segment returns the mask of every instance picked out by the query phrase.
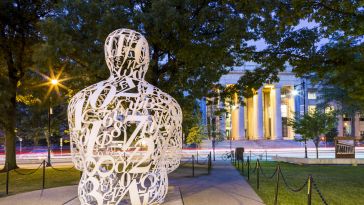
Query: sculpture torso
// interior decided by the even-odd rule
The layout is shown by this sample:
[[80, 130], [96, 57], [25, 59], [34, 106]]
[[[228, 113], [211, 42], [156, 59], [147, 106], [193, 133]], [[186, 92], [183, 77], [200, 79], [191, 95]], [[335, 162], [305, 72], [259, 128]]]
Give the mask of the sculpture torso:
[[[182, 113], [178, 104], [172, 97], [138, 77], [134, 72], [130, 75], [116, 75], [111, 74], [111, 78], [90, 86], [77, 93], [70, 102], [68, 111], [71, 137], [71, 150], [73, 161], [78, 169], [83, 171], [83, 175], [80, 181], [79, 188], [80, 199], [82, 204], [118, 204], [128, 192], [132, 204], [149, 204], [162, 202], [167, 192], [168, 184], [167, 173], [177, 168], [179, 164], [179, 152], [181, 148], [181, 133]], [[120, 30], [126, 32], [133, 32], [129, 30]]]

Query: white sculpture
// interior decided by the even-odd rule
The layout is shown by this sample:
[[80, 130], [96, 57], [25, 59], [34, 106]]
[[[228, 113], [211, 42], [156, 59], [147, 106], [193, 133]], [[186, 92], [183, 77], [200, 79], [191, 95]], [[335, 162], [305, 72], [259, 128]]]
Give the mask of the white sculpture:
[[111, 74], [108, 79], [88, 87], [77, 93], [72, 99], [68, 108], [68, 116], [70, 131], [72, 159], [77, 169], [83, 171], [78, 190], [81, 204], [119, 204], [128, 200], [134, 205], [157, 204], [162, 203], [168, 190], [168, 181], [167, 174], [179, 166], [182, 141], [182, 113], [179, 105], [172, 97], [145, 81], [144, 77], [147, 71], [149, 62], [149, 49], [147, 41], [140, 33], [127, 29], [117, 29], [107, 37], [105, 44], [105, 54], [106, 62]]

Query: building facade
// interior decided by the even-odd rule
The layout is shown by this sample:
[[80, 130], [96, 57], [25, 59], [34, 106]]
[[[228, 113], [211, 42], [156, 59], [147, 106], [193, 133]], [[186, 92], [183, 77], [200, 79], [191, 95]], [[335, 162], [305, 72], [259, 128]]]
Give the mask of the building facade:
[[[238, 102], [238, 98], [230, 99], [223, 102], [218, 99], [205, 99], [201, 101], [201, 110], [203, 118], [203, 124], [210, 125], [213, 130], [221, 136], [226, 137], [230, 137], [234, 140], [273, 140], [294, 139], [296, 135], [291, 127], [287, 125], [288, 119], [293, 118], [295, 114], [309, 112], [315, 109], [318, 102], [318, 97], [317, 88], [305, 79], [297, 78], [289, 67], [283, 72], [279, 73], [279, 77], [280, 81], [278, 83], [266, 84], [257, 91], [252, 98], [242, 99], [244, 103]], [[248, 62], [245, 66], [233, 69], [230, 73], [222, 76], [219, 83], [225, 86], [228, 86], [236, 83], [246, 70], [252, 70], [256, 68], [257, 64]], [[345, 116], [338, 116], [338, 136], [349, 136], [351, 132], [351, 119], [345, 118]], [[360, 137], [364, 137], [364, 116], [357, 115], [355, 118], [355, 136]], [[224, 110], [224, 112], [215, 112], [219, 110]], [[210, 103], [206, 101], [214, 101], [216, 102]]]

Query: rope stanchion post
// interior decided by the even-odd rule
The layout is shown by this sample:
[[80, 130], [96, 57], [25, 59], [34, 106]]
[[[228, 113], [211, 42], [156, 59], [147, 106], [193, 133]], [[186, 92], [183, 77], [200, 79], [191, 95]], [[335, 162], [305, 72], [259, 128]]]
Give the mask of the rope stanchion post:
[[248, 172], [247, 173], [248, 180], [250, 180], [250, 159], [248, 156], [247, 163], [247, 168]]
[[260, 187], [259, 182], [259, 174], [260, 176], [259, 172], [260, 168], [259, 170], [260, 163], [259, 165], [259, 159], [257, 159], [256, 164], [256, 171], [257, 175], [256, 173], [257, 187], [258, 191]]
[[208, 174], [210, 174], [211, 162], [211, 152], [208, 156]]
[[267, 161], [267, 151], [265, 151], [265, 161]]
[[244, 176], [244, 158], [242, 158], [242, 163], [241, 172]]
[[309, 174], [308, 179], [307, 198], [307, 205], [311, 205], [312, 201], [312, 176], [310, 175]]
[[209, 166], [211, 172], [212, 164], [212, 154], [210, 150], [210, 154], [209, 157], [210, 155], [209, 160], [210, 164], [209, 162], [210, 168]]
[[8, 195], [9, 191], [9, 165], [7, 161], [6, 166], [6, 195]]
[[195, 159], [193, 158], [195, 158], [193, 154], [192, 156], [192, 175], [194, 178], [195, 174], [195, 170], [194, 163]]
[[42, 182], [42, 189], [46, 188], [45, 187], [45, 171], [46, 163], [44, 159], [43, 162], [43, 167]]
[[279, 188], [279, 184], [280, 176], [279, 178], [280, 174], [280, 166], [278, 163], [277, 168], [277, 174], [276, 183], [275, 194], [274, 205], [277, 205], [278, 203], [278, 196]]

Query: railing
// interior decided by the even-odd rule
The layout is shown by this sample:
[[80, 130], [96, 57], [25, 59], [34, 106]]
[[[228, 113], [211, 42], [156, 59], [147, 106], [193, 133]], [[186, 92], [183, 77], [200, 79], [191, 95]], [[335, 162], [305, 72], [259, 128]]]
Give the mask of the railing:
[[[241, 168], [241, 173], [246, 176], [250, 182], [251, 174], [256, 174], [256, 187], [259, 191], [260, 187], [260, 178], [261, 176], [267, 179], [276, 179], [275, 182], [276, 183], [274, 195], [274, 205], [278, 205], [279, 189], [279, 184], [282, 179], [285, 188], [294, 193], [300, 192], [307, 187], [307, 204], [310, 205], [312, 204], [312, 190], [316, 191], [324, 205], [328, 205], [327, 201], [318, 187], [312, 175], [308, 175], [306, 180], [302, 184], [302, 185], [296, 188], [292, 187], [288, 182], [287, 178], [283, 173], [280, 164], [278, 163], [275, 168], [274, 172], [270, 175], [266, 175], [266, 173], [263, 169], [259, 160], [257, 158], [254, 169], [252, 168], [250, 156], [247, 156], [245, 161], [243, 156], [241, 160], [238, 160], [234, 157], [232, 157], [232, 163], [240, 170]], [[234, 153], [231, 154], [234, 156]]]

